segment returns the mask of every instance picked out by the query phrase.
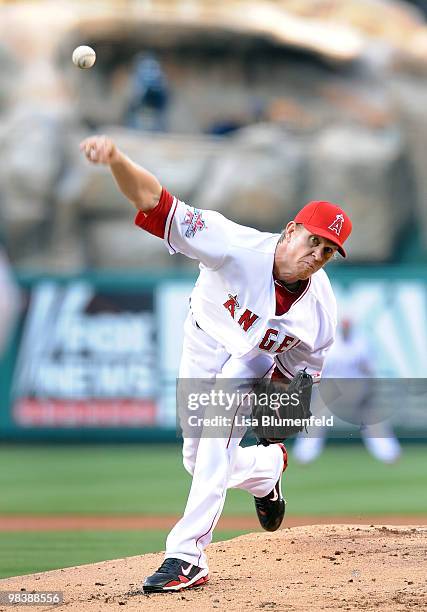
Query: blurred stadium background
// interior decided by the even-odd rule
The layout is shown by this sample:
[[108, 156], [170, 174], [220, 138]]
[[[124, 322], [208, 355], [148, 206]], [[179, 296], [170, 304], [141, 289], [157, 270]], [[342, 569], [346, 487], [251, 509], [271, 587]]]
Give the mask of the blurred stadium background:
[[[353, 430], [343, 424], [339, 443], [328, 448], [318, 462], [307, 467], [290, 466], [287, 491], [290, 517], [413, 515], [415, 524], [426, 517], [425, 477], [427, 330], [427, 176], [425, 171], [427, 131], [427, 30], [424, 2], [373, 0], [191, 1], [124, 0], [113, 2], [0, 2], [0, 509], [0, 577], [161, 549], [167, 528], [134, 531], [88, 528], [84, 531], [36, 531], [33, 516], [163, 516], [171, 520], [183, 510], [189, 481], [181, 465], [179, 443], [175, 429], [175, 381], [189, 296], [198, 265], [178, 255], [171, 258], [161, 242], [134, 227], [132, 207], [118, 194], [107, 170], [84, 163], [77, 144], [90, 133], [108, 133], [134, 159], [153, 171], [172, 193], [197, 207], [217, 209], [239, 223], [277, 232], [309, 199], [329, 199], [343, 204], [355, 227], [348, 245], [349, 259], [328, 265], [341, 311], [375, 347], [374, 376], [402, 380], [400, 406], [389, 418], [404, 447], [397, 465], [381, 465], [367, 455]], [[71, 65], [72, 50], [81, 43], [93, 46], [98, 54], [94, 69], [82, 71]], [[224, 513], [237, 517], [252, 516], [252, 501], [232, 490]], [[238, 532], [219, 529], [217, 539]]]

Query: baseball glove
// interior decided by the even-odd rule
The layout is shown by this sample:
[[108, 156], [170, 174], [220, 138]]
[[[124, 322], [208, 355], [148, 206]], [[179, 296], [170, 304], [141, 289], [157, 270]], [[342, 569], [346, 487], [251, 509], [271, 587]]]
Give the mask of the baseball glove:
[[295, 434], [307, 429], [307, 421], [312, 415], [310, 408], [311, 396], [313, 381], [312, 376], [304, 370], [300, 370], [288, 385], [281, 383], [276, 380], [266, 379], [261, 380], [255, 388], [256, 400], [253, 404], [252, 411], [252, 429], [261, 444], [265, 446], [282, 441]]

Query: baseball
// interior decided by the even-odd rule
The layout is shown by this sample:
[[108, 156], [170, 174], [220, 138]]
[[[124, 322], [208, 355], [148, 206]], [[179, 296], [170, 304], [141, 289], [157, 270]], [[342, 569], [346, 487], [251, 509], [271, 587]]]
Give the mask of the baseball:
[[93, 48], [89, 46], [83, 45], [78, 47], [73, 51], [72, 58], [73, 63], [78, 67], [82, 69], [86, 69], [90, 68], [95, 64], [96, 58], [96, 54]]

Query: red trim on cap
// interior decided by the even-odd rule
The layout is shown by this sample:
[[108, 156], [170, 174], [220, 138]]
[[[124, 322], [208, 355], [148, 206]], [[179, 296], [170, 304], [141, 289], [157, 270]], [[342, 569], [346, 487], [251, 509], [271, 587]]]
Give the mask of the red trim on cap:
[[338, 251], [343, 257], [347, 257], [343, 244], [349, 236], [352, 230], [352, 224], [350, 219], [346, 213], [337, 205], [327, 201], [311, 201], [302, 208], [297, 214], [294, 219], [295, 223], [301, 223], [310, 233], [320, 236], [329, 240], [338, 247]]
[[139, 227], [160, 238], [164, 239], [166, 222], [174, 200], [173, 196], [163, 187], [159, 201], [155, 208], [147, 213], [140, 211], [137, 214], [135, 218], [135, 224]]

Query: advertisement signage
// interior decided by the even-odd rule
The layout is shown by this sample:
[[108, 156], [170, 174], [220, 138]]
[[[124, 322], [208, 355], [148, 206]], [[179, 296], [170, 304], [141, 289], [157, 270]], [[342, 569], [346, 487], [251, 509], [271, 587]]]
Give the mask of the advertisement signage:
[[[183, 337], [183, 325], [189, 309], [189, 300], [194, 281], [192, 276], [151, 277], [106, 275], [62, 279], [34, 277], [21, 280], [25, 306], [10, 349], [1, 362], [0, 375], [0, 438], [5, 439], [34, 438], [47, 439], [176, 439], [176, 388]], [[392, 273], [378, 270], [376, 274], [363, 271], [331, 275], [339, 309], [339, 320], [349, 319], [369, 358], [371, 372], [363, 375], [396, 383], [400, 400], [399, 410], [393, 410], [393, 426], [424, 435], [427, 430], [424, 381], [427, 368], [427, 284], [422, 276], [407, 278], [397, 269]], [[383, 405], [387, 394], [375, 395], [375, 402]], [[332, 378], [342, 374], [331, 372]], [[390, 383], [380, 388], [390, 389]]]
[[158, 386], [156, 332], [153, 292], [150, 290], [120, 293], [97, 289], [89, 282], [74, 281], [63, 285], [49, 281], [35, 284], [30, 290], [12, 386], [12, 415], [15, 425], [23, 427], [82, 428], [105, 427], [138, 427], [156, 424], [159, 391]]

